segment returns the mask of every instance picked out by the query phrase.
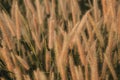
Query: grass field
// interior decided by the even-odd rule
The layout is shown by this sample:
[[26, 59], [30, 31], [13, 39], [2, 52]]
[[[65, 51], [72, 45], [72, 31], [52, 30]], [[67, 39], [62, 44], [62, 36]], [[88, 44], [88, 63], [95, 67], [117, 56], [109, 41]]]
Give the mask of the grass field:
[[9, 0], [3, 0], [10, 2], [8, 10], [3, 6], [1, 0], [0, 7], [0, 80], [120, 80], [120, 0]]

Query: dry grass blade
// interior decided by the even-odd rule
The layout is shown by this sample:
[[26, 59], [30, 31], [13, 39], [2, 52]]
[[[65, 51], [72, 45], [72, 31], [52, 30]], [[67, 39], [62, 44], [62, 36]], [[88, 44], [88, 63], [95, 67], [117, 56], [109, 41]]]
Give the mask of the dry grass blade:
[[88, 67], [88, 63], [86, 59], [85, 71], [85, 80], [89, 80], [89, 76], [88, 73], [89, 75]]
[[[117, 4], [116, 4], [117, 2], [116, 0], [107, 0], [107, 1], [106, 0], [102, 0], [102, 6], [103, 8], [102, 9], [103, 9], [103, 15], [104, 15], [104, 23], [107, 24], [109, 26], [111, 25], [112, 21], [115, 21], [116, 20], [116, 8], [117, 8]], [[109, 27], [107, 27], [109, 31]], [[108, 24], [109, 24], [109, 25]]]
[[55, 10], [56, 12], [56, 7], [55, 0], [52, 0], [52, 4], [51, 13], [51, 17], [54, 19], [56, 19], [56, 15]]
[[31, 29], [32, 36], [35, 42], [35, 44], [39, 50], [41, 50], [41, 46], [40, 42], [38, 38], [32, 30]]
[[102, 7], [104, 20], [104, 23], [107, 23], [107, 19], [109, 11], [108, 6], [108, 1], [104, 0], [102, 0]]
[[[6, 46], [6, 44], [10, 51], [11, 50], [15, 47], [12, 45], [12, 42], [10, 36], [9, 34], [8, 36], [8, 32], [5, 25], [4, 26], [4, 22], [0, 20], [0, 27], [3, 34], [3, 39], [5, 43], [4, 46]], [[1, 18], [1, 14], [0, 16]]]
[[[112, 50], [115, 45], [115, 43], [113, 37], [114, 37], [113, 33], [113, 29], [111, 28], [109, 35], [108, 41], [108, 45], [106, 49], [105, 53], [107, 56], [107, 57], [111, 58], [112, 56]], [[104, 77], [106, 70], [107, 67], [106, 60], [104, 60], [103, 64], [101, 77], [104, 78]]]
[[[55, 36], [54, 36], [55, 38], [54, 38], [54, 43], [56, 43], [54, 44], [55, 45], [55, 61], [58, 69], [60, 64], [59, 64], [59, 56], [60, 56], [60, 51], [62, 50], [62, 41], [61, 41], [61, 37], [56, 35], [56, 34], [54, 34]], [[59, 69], [58, 70], [59, 70]]]
[[65, 20], [68, 20], [68, 13], [66, 7], [66, 0], [62, 1], [64, 0], [59, 0], [59, 4], [62, 12], [62, 14]]
[[22, 80], [22, 73], [19, 66], [18, 65], [16, 58], [14, 54], [14, 53], [11, 52], [11, 57], [13, 61], [14, 67], [13, 72], [15, 76], [16, 80]]
[[45, 8], [46, 8], [46, 12], [49, 16], [50, 12], [49, 0], [44, 0]]
[[[81, 31], [83, 28], [87, 20], [89, 12], [90, 12], [90, 10], [86, 12], [86, 13], [82, 18], [80, 22], [79, 26], [75, 26], [72, 30], [70, 34], [70, 36], [77, 35], [78, 35], [82, 32]], [[75, 31], [75, 35], [74, 33]], [[77, 23], [76, 22], [76, 24], [77, 24]], [[77, 28], [76, 29], [76, 27], [77, 27]]]
[[79, 39], [78, 38], [77, 36], [77, 42], [76, 40], [78, 49], [80, 59], [83, 66], [84, 65], [85, 67], [86, 64], [85, 53], [81, 43]]
[[51, 72], [50, 74], [50, 78], [49, 76], [50, 80], [54, 80], [55, 76], [54, 77], [54, 72]]
[[31, 1], [29, 0], [24, 0], [24, 1], [26, 8], [28, 8], [34, 15], [35, 10], [33, 6]]
[[69, 48], [68, 43], [69, 41], [67, 36], [65, 36], [64, 39], [62, 50], [58, 61], [59, 66], [58, 64], [59, 67], [58, 68], [60, 72], [62, 79], [63, 80], [67, 80], [66, 75], [66, 69], [65, 71], [66, 63], [65, 64], [67, 57], [68, 53], [67, 55], [68, 51], [68, 46]]
[[77, 75], [76, 75], [74, 63], [72, 55], [70, 55], [69, 58], [70, 70], [72, 76], [72, 80], [77, 80]]
[[78, 2], [77, 4], [77, 0], [71, 0], [71, 8], [73, 21], [74, 25], [79, 21], [80, 12]]
[[77, 79], [75, 80], [85, 80], [83, 72], [81, 67], [80, 64], [77, 68], [75, 65], [75, 70]]
[[118, 25], [116, 26], [118, 26], [117, 30], [118, 28], [119, 39], [120, 37], [120, 5], [118, 5], [118, 10], [117, 14], [118, 20], [117, 18]]
[[116, 0], [108, 0], [109, 2], [108, 1], [110, 8], [111, 16], [113, 20], [116, 19], [116, 11], [115, 13], [116, 5]]
[[11, 15], [12, 19], [15, 19], [15, 3], [16, 1], [15, 0], [12, 2], [11, 11]]
[[46, 61], [45, 59], [46, 63], [45, 61], [46, 65], [46, 71], [49, 72], [50, 71], [50, 67], [51, 63], [50, 65], [51, 61], [51, 53], [48, 51], [46, 51], [46, 59], [45, 57]]
[[34, 76], [35, 80], [47, 80], [47, 79], [44, 73], [38, 69], [34, 71]]
[[3, 14], [5, 18], [7, 25], [13, 37], [15, 37], [15, 31], [14, 30], [16, 29], [13, 28], [13, 24], [9, 16], [10, 15], [6, 15], [8, 14], [3, 11]]
[[88, 32], [89, 40], [87, 41], [92, 42], [94, 39], [94, 35], [91, 27], [89, 22], [87, 20], [86, 27]]
[[91, 45], [92, 41], [91, 44], [89, 41], [88, 43], [87, 36], [85, 34], [85, 32], [81, 32], [81, 35], [83, 39], [83, 43], [85, 44], [85, 51], [89, 52], [89, 46]]
[[66, 68], [65, 70], [66, 65], [62, 63], [65, 63], [61, 60], [59, 60], [58, 63], [59, 64], [58, 69], [60, 73], [61, 77], [62, 80], [67, 80], [66, 72]]
[[43, 25], [43, 18], [42, 7], [39, 1], [40, 0], [36, 0], [36, 4], [37, 12], [39, 23], [41, 25]]
[[11, 58], [10, 54], [9, 54], [7, 49], [4, 47], [5, 48], [0, 48], [0, 51], [3, 58], [6, 64], [8, 70], [12, 72], [14, 68]]
[[16, 34], [17, 40], [20, 40], [21, 35], [20, 22], [20, 17], [19, 19], [20, 15], [19, 16], [20, 12], [20, 11], [18, 7], [18, 3], [16, 1], [15, 8], [15, 20], [16, 30]]
[[23, 75], [24, 79], [25, 80], [31, 80], [29, 75]]
[[21, 75], [22, 75], [20, 70], [19, 67], [15, 67], [17, 68], [14, 68], [14, 71], [16, 80], [23, 80]]
[[90, 23], [91, 23], [91, 24], [93, 28], [94, 33], [95, 31], [96, 36], [100, 42], [101, 47], [102, 47], [106, 44], [104, 44], [104, 40], [102, 35], [99, 29], [98, 28], [98, 27], [90, 14], [89, 14], [88, 18]]
[[48, 41], [49, 39], [48, 44], [49, 49], [52, 49], [54, 44], [54, 32], [55, 24], [55, 20], [51, 18], [50, 20], [49, 18], [49, 23], [48, 26], [49, 24], [48, 28], [49, 29], [48, 32], [49, 30], [48, 34], [49, 38]]
[[[91, 62], [90, 60], [91, 72], [91, 80], [99, 80], [98, 71], [98, 64], [97, 60], [96, 47], [96, 41], [92, 43], [94, 44], [91, 46], [91, 52], [89, 53], [90, 57], [90, 58]], [[93, 54], [90, 54], [91, 53]]]
[[98, 18], [99, 12], [98, 14], [99, 7], [98, 9], [98, 4], [97, 0], [93, 0], [93, 3], [94, 7], [93, 5], [94, 9], [94, 14], [95, 22], [99, 21], [98, 20]]
[[29, 67], [28, 63], [19, 56], [15, 55], [18, 60], [26, 70], [29, 70], [30, 67]]
[[110, 70], [114, 80], [118, 80], [117, 75], [113, 67], [111, 62], [110, 61], [109, 57], [107, 57], [107, 54], [104, 54], [105, 60]]
[[35, 80], [39, 80], [39, 76], [37, 72], [37, 71], [32, 72], [34, 73], [34, 78]]

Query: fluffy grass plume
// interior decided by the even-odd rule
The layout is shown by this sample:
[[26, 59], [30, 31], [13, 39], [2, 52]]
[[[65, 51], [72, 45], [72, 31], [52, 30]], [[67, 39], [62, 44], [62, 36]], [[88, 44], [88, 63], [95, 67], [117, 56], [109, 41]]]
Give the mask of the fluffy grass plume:
[[[0, 0], [0, 80], [119, 80], [120, 78], [120, 6], [120, 2], [117, 0], [4, 0], [2, 1]], [[6, 8], [6, 6], [9, 7], [10, 8]], [[9, 4], [9, 6], [6, 5]]]

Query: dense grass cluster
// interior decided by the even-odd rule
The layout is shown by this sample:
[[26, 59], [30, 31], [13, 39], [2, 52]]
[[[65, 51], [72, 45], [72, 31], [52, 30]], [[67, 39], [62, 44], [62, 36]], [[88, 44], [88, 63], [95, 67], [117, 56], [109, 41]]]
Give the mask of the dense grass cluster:
[[120, 22], [120, 2], [117, 0], [9, 0], [2, 0], [5, 1], [9, 1], [9, 7], [7, 11], [6, 8], [1, 2], [0, 7], [0, 62], [0, 80], [120, 80]]

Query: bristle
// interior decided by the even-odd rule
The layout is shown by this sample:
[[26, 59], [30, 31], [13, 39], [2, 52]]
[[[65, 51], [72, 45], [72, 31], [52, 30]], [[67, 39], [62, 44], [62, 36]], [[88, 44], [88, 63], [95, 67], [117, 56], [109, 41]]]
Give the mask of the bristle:
[[16, 28], [16, 34], [17, 40], [20, 40], [21, 31], [20, 33], [21, 30], [20, 27], [20, 21], [19, 16], [20, 18], [19, 13], [20, 13], [19, 10], [17, 2], [16, 1], [15, 8], [15, 20], [16, 24], [15, 22]]
[[44, 0], [44, 2], [46, 10], [47, 15], [51, 14], [50, 13], [50, 11], [49, 0]]
[[86, 56], [85, 58], [85, 52], [83, 48], [79, 39], [77, 37], [77, 42], [76, 40], [78, 49], [80, 59], [83, 66], [84, 65], [85, 67], [86, 63], [86, 58], [85, 60]]
[[48, 45], [49, 49], [52, 49], [54, 44], [53, 41], [54, 43], [54, 32], [55, 24], [55, 20], [51, 18], [50, 20], [49, 18], [49, 21], [48, 26], [49, 24], [48, 29], [49, 29], [48, 32], [49, 30], [48, 34], [49, 38]]
[[45, 59], [46, 63], [45, 61], [46, 67], [46, 71], [49, 72], [50, 70], [51, 65], [50, 67], [51, 63], [50, 65], [51, 61], [51, 53], [48, 51], [46, 51], [46, 58], [45, 56], [46, 60]]
[[9, 54], [7, 49], [5, 47], [1, 49], [0, 50], [2, 54], [1, 54], [6, 64], [7, 69], [12, 72], [14, 68], [11, 58], [10, 54]]
[[74, 63], [72, 55], [70, 55], [69, 58], [70, 69], [72, 77], [72, 80], [77, 80], [77, 76], [76, 75]]
[[9, 29], [13, 37], [15, 37], [15, 30], [14, 32], [15, 29], [13, 27], [13, 23], [10, 19], [9, 15], [7, 15], [3, 10], [3, 14], [4, 16]]
[[43, 20], [42, 7], [39, 1], [40, 0], [36, 0], [36, 2], [37, 14], [40, 26], [41, 25], [43, 25]]

